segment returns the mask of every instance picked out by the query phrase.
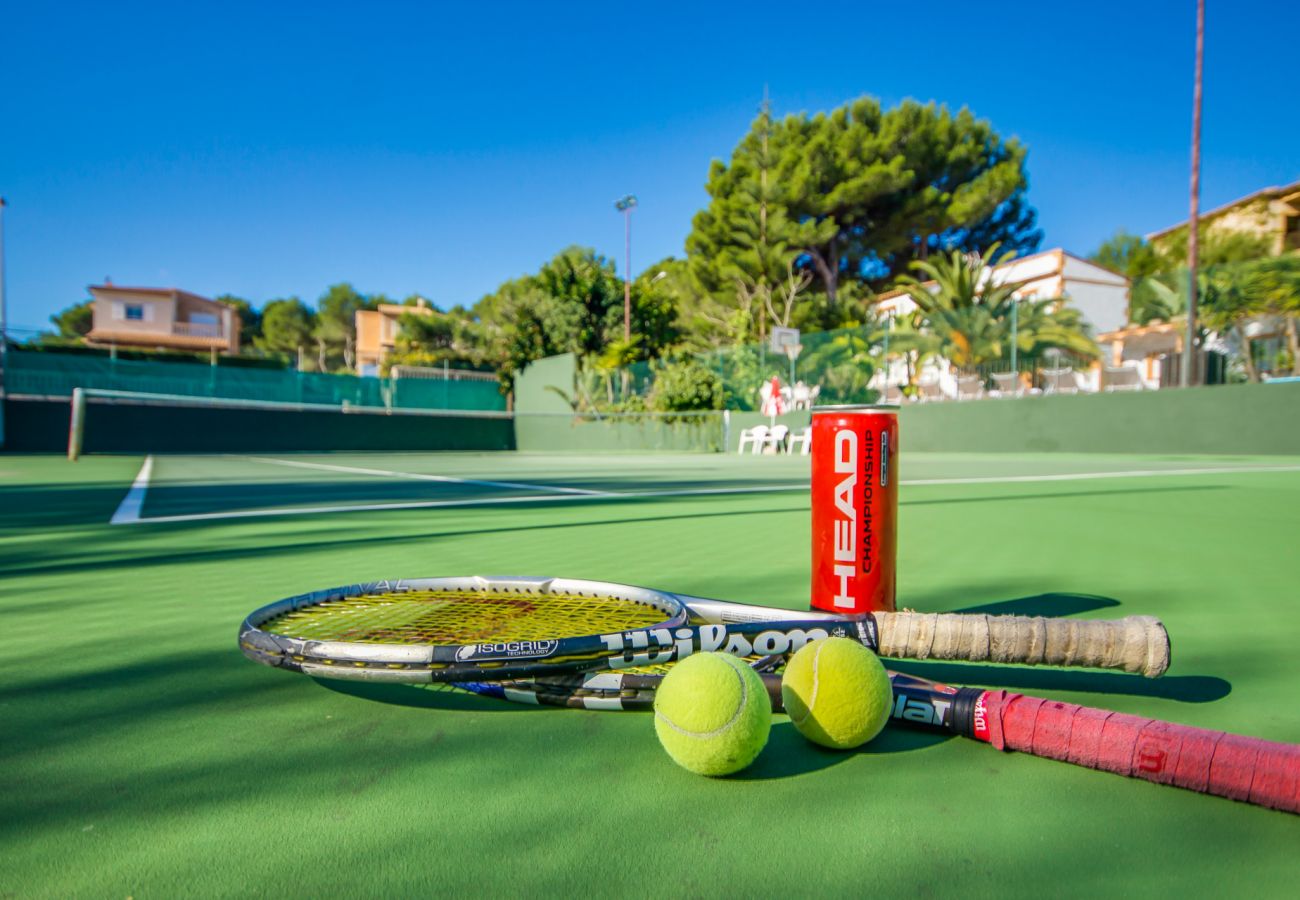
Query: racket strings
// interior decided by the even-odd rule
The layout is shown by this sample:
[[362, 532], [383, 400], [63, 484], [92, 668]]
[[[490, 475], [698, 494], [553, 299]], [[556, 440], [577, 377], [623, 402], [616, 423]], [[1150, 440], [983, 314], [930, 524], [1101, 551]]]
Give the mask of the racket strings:
[[459, 589], [434, 589], [361, 594], [323, 602], [286, 613], [260, 625], [263, 631], [296, 639], [364, 643], [449, 646], [476, 643], [542, 639], [646, 628], [666, 620], [668, 612], [644, 602], [616, 596]]

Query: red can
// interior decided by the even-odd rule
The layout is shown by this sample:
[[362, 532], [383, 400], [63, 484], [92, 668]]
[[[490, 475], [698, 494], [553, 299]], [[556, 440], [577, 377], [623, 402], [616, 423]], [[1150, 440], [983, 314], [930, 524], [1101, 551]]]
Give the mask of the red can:
[[898, 489], [897, 470], [898, 436], [897, 406], [819, 406], [812, 410], [811, 482], [812, 536], [812, 580], [811, 601], [814, 608], [837, 613], [854, 613], [895, 610]]

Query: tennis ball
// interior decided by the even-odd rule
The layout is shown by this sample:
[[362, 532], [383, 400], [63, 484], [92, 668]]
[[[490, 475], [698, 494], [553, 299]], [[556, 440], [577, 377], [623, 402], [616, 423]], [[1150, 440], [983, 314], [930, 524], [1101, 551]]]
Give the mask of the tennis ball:
[[746, 767], [756, 758], [767, 742], [771, 724], [771, 703], [761, 678], [743, 661], [726, 653], [699, 653], [686, 658], [672, 667], [657, 689], [654, 702], [656, 734], [671, 758], [682, 767], [701, 775], [718, 776], [732, 774]]
[[857, 641], [842, 636], [808, 643], [791, 657], [786, 666], [782, 681], [782, 696], [785, 709], [796, 729], [810, 741], [833, 749], [848, 749], [860, 746], [878, 735], [889, 718], [893, 698], [891, 684], [884, 666], [872, 651]]

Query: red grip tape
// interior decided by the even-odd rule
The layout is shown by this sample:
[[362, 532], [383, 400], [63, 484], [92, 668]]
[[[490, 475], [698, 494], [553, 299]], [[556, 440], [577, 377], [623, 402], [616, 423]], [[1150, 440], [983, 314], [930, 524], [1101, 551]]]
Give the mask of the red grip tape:
[[1300, 746], [1279, 743], [999, 691], [989, 691], [981, 698], [990, 742], [1000, 749], [1014, 750], [1152, 782], [1170, 785], [1300, 814]]

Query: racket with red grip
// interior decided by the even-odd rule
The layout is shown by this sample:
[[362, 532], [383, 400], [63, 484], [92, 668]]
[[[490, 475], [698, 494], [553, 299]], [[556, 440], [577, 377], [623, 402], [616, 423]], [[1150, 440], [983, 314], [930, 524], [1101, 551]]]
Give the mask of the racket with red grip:
[[991, 744], [999, 749], [1012, 750], [1161, 784], [1165, 784], [1293, 813], [1300, 813], [1300, 745], [1285, 744], [1007, 692], [949, 687], [908, 675], [893, 674], [894, 718], [925, 724]]

